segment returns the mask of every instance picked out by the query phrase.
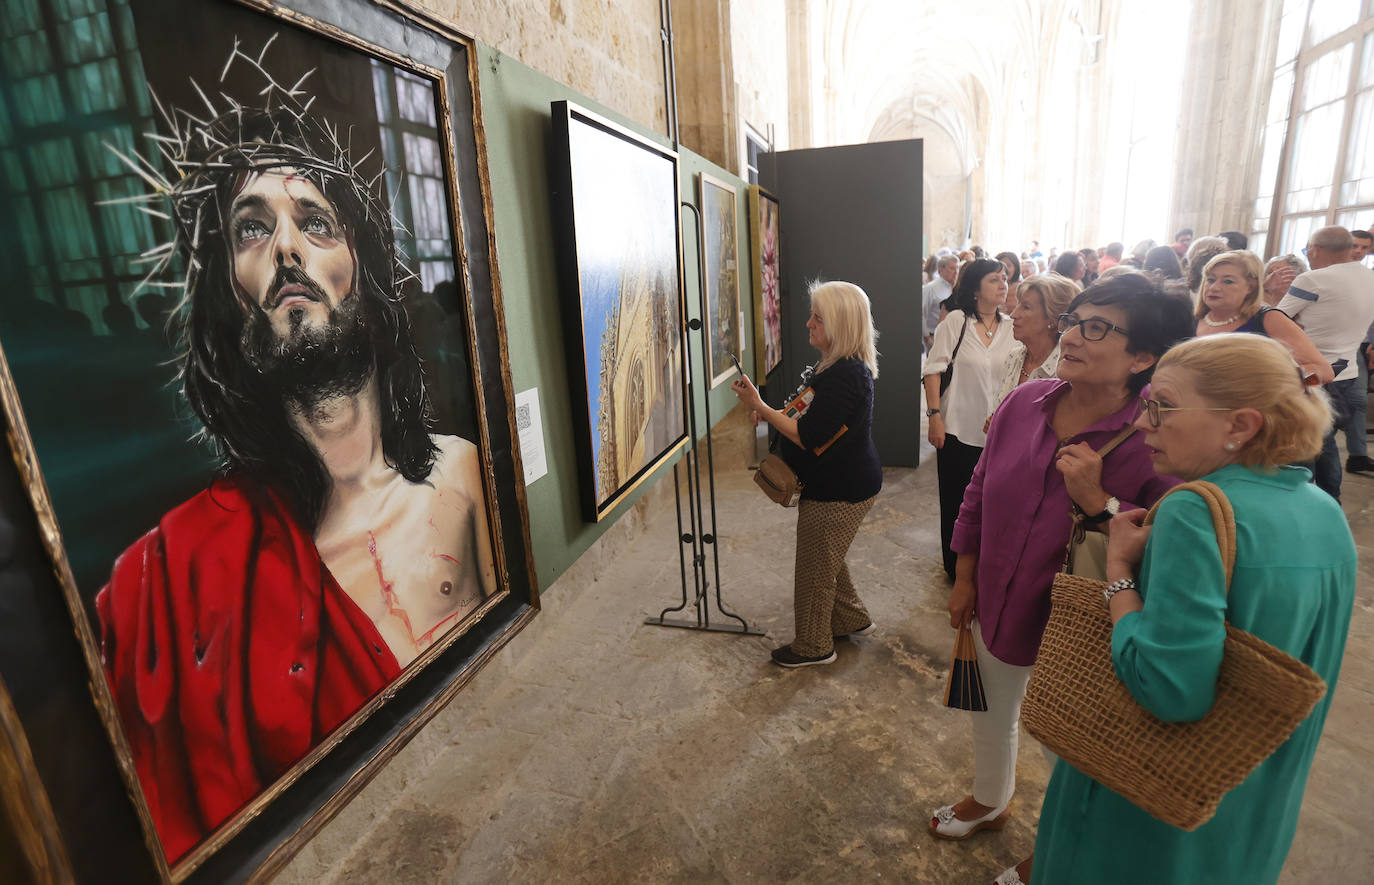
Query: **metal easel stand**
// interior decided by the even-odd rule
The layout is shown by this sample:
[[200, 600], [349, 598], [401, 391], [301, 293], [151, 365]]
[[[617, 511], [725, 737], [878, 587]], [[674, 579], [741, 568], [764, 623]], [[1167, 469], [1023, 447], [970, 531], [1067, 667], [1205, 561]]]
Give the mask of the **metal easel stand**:
[[[697, 432], [692, 347], [690, 339], [685, 349], [687, 375], [689, 380], [686, 396], [688, 427], [692, 443], [683, 459], [674, 465], [675, 504], [677, 515], [682, 597], [680, 605], [663, 609], [659, 616], [646, 618], [645, 624], [705, 631], [762, 636], [766, 634], [726, 608], [721, 595], [713, 462], [709, 392], [704, 397], [706, 476], [710, 523], [707, 530], [703, 506], [700, 440]], [[683, 612], [689, 603], [686, 547], [691, 547], [694, 618], [667, 619], [669, 612]], [[687, 322], [689, 330], [694, 333], [703, 358], [703, 365], [708, 365], [706, 350], [710, 343], [701, 318]], [[698, 267], [703, 267], [700, 211], [694, 204], [684, 201], [680, 205], [691, 210], [697, 225]], [[720, 619], [711, 623], [711, 574], [715, 582], [715, 606], [719, 613], [738, 622], [733, 623]], [[682, 490], [679, 467], [686, 474], [688, 530], [684, 532]], [[708, 316], [704, 280], [699, 280], [699, 312], [702, 319]], [[707, 548], [712, 558], [712, 572], [707, 571]]]

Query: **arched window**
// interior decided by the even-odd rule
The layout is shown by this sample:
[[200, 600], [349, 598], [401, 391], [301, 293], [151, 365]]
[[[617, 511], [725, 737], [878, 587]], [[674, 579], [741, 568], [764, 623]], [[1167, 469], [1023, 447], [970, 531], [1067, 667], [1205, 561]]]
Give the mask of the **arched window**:
[[1250, 247], [1266, 256], [1301, 251], [1313, 229], [1332, 224], [1367, 229], [1374, 223], [1374, 0], [1285, 0], [1280, 21], [1275, 66], [1263, 136], [1260, 172]]

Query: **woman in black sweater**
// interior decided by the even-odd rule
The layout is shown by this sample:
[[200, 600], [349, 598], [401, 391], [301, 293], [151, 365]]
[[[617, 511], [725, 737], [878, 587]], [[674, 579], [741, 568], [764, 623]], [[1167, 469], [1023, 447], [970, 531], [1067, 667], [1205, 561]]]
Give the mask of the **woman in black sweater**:
[[873, 622], [854, 589], [844, 557], [882, 484], [881, 468], [871, 434], [874, 380], [878, 377], [876, 342], [868, 297], [859, 287], [843, 281], [812, 285], [810, 293], [809, 342], [823, 355], [809, 382], [814, 396], [801, 414], [794, 417], [763, 404], [754, 385], [743, 375], [731, 386], [741, 401], [781, 434], [780, 454], [804, 484], [798, 511], [794, 588], [795, 640], [771, 652], [774, 663], [790, 668], [834, 662], [834, 638], [871, 632]]

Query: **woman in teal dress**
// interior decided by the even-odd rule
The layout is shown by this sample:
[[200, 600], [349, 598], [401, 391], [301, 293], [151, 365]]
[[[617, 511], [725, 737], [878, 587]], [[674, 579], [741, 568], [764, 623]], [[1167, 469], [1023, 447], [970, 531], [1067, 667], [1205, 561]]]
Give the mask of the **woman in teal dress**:
[[1216, 483], [1232, 502], [1237, 526], [1237, 554], [1229, 598], [1209, 510], [1198, 495], [1179, 491], [1163, 500], [1152, 527], [1141, 526], [1145, 510], [1120, 514], [1110, 526], [1108, 581], [1138, 577], [1138, 587], [1116, 591], [1108, 602], [1113, 622], [1112, 651], [1116, 672], [1138, 702], [1163, 721], [1199, 720], [1212, 706], [1227, 621], [1309, 664], [1326, 682], [1328, 693], [1290, 738], [1222, 801], [1214, 818], [1191, 833], [1165, 824], [1061, 760], [1054, 769], [1041, 813], [1031, 882], [1052, 885], [1079, 883], [1276, 883], [1295, 834], [1305, 783], [1335, 688], [1352, 611], [1356, 578], [1356, 549], [1340, 505], [1310, 482], [1307, 469], [1279, 466], [1315, 457], [1331, 416], [1322, 391], [1302, 386], [1299, 369], [1281, 344], [1258, 336], [1227, 334], [1191, 340], [1166, 353], [1159, 362], [1147, 407], [1138, 422], [1159, 473]]

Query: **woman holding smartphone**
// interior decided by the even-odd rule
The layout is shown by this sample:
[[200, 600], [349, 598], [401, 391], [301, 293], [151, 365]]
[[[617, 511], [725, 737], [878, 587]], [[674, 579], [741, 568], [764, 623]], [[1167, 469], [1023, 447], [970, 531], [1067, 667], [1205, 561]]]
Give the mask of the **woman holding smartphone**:
[[860, 525], [882, 487], [882, 472], [871, 434], [874, 382], [878, 375], [876, 340], [868, 298], [860, 287], [844, 282], [815, 283], [810, 290], [809, 342], [822, 354], [808, 385], [814, 396], [796, 418], [763, 403], [754, 384], [743, 374], [731, 385], [740, 400], [753, 410], [755, 420], [764, 420], [780, 433], [780, 455], [803, 484], [798, 511], [794, 585], [795, 640], [772, 651], [772, 662], [787, 668], [829, 664], [835, 660], [834, 639], [872, 632], [872, 620], [854, 588], [845, 558]]

